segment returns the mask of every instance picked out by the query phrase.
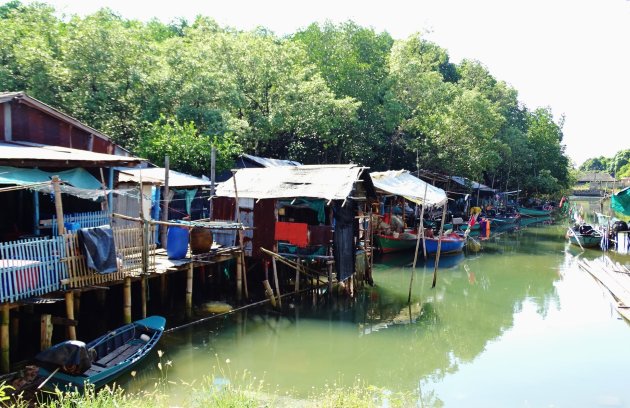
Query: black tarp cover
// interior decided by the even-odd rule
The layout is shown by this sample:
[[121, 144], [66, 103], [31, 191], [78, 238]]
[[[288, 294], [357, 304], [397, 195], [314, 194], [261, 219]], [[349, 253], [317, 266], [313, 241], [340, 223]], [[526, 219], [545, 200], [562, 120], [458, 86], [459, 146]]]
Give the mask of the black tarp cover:
[[83, 373], [91, 367], [92, 359], [89, 351], [84, 342], [75, 340], [70, 340], [55, 345], [41, 352], [35, 356], [36, 360], [47, 365], [51, 365], [55, 367], [60, 367], [65, 371], [74, 374]]
[[93, 269], [102, 274], [112, 273], [117, 271], [116, 253], [112, 228], [105, 225], [93, 228], [82, 228], [78, 230], [79, 243], [86, 260], [88, 267]]

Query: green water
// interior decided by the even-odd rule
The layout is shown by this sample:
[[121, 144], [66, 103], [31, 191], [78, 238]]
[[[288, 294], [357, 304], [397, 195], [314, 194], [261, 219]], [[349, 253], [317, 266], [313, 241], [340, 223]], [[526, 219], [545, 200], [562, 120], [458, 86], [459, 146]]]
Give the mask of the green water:
[[[565, 224], [525, 228], [520, 232], [506, 233], [484, 244], [481, 252], [444, 259], [437, 276], [437, 286], [431, 289], [433, 264], [418, 267], [413, 286], [411, 307], [407, 304], [412, 254], [384, 257], [374, 268], [375, 287], [366, 289], [354, 301], [308, 302], [286, 305], [282, 315], [267, 309], [252, 311], [165, 335], [159, 346], [164, 352], [161, 363], [171, 362], [166, 375], [173, 383], [190, 382], [205, 375], [246, 378], [250, 382], [265, 381], [274, 392], [304, 397], [327, 385], [340, 384], [351, 385], [357, 380], [388, 389], [417, 394], [418, 406], [474, 407], [630, 407], [630, 326], [612, 309], [610, 296], [585, 272], [577, 267], [578, 250], [567, 245], [564, 239]], [[151, 388], [157, 375], [156, 359], [146, 363], [128, 384], [132, 388]], [[602, 252], [591, 250], [578, 256], [592, 259], [602, 256]], [[171, 389], [176, 399], [181, 397], [186, 388], [175, 385]], [[620, 262], [630, 264], [630, 258], [616, 257]]]

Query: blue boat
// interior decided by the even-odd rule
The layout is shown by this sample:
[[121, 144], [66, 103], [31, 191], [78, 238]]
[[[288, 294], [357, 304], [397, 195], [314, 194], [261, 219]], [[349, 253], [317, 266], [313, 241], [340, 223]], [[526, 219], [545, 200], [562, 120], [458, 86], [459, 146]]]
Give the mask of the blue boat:
[[35, 358], [40, 365], [39, 375], [49, 379], [44, 386], [51, 391], [57, 388], [64, 390], [66, 386], [82, 390], [87, 382], [98, 388], [110, 382], [122, 374], [129, 371], [154, 348], [163, 333], [166, 322], [165, 318], [160, 316], [151, 316], [132, 323], [125, 325], [98, 338], [86, 344], [80, 341], [66, 341], [53, 346], [39, 353]]
[[[461, 252], [465, 243], [465, 239], [456, 234], [451, 234], [442, 237], [441, 247], [440, 254], [445, 254]], [[427, 254], [436, 254], [438, 246], [438, 238], [430, 238], [426, 237], [424, 238], [426, 245]]]

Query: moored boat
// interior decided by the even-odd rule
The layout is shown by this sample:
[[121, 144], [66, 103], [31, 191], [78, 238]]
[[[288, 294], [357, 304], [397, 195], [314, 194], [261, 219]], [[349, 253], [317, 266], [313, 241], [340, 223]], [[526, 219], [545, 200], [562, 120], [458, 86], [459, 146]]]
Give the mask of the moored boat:
[[57, 387], [62, 390], [67, 386], [83, 389], [87, 382], [98, 388], [113, 380], [122, 374], [130, 370], [154, 348], [163, 333], [166, 321], [164, 317], [158, 316], [151, 316], [126, 325], [97, 338], [87, 344], [80, 341], [66, 341], [53, 346], [39, 353], [35, 358], [41, 365], [39, 372], [40, 376], [49, 378], [45, 386], [48, 390]]
[[412, 233], [399, 233], [389, 235], [383, 233], [374, 235], [376, 245], [383, 254], [413, 249], [415, 249], [417, 239], [417, 235]]
[[549, 216], [553, 210], [549, 209], [550, 210], [532, 208], [520, 207], [518, 207], [518, 212], [521, 216], [536, 217], [540, 217]]
[[[462, 237], [454, 233], [447, 235], [443, 236], [441, 241], [441, 254], [457, 253], [462, 251], [466, 240]], [[425, 237], [425, 239], [427, 254], [437, 254], [438, 243], [439, 241], [437, 237], [433, 238]]]
[[585, 248], [590, 248], [599, 247], [601, 243], [603, 236], [601, 232], [595, 229], [591, 226], [587, 224], [581, 224], [570, 228], [567, 232], [566, 236], [569, 240], [571, 244]]

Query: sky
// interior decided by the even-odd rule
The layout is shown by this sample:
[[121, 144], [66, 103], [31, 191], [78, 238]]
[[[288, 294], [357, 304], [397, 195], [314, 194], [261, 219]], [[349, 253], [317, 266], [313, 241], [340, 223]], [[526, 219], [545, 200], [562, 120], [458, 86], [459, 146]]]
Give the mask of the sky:
[[448, 51], [452, 62], [459, 62], [464, 58], [477, 60], [486, 66], [494, 77], [509, 84], [519, 92], [519, 100], [531, 110], [540, 107], [550, 107], [557, 122], [564, 116], [564, 141], [567, 155], [578, 166], [590, 157], [611, 157], [620, 150], [630, 149], [630, 0], [391, 0], [387, 1], [359, 0], [322, 0], [310, 2], [283, 0], [180, 0], [176, 1], [110, 0], [42, 0], [63, 13], [85, 15], [107, 6], [126, 18], [146, 21], [153, 18], [168, 22], [180, 17], [192, 20], [198, 15], [213, 17], [220, 25], [246, 30], [261, 26], [281, 35], [290, 34], [315, 22], [341, 22], [350, 20], [379, 32], [386, 31], [396, 39], [404, 39], [416, 32], [425, 33], [426, 37]]

